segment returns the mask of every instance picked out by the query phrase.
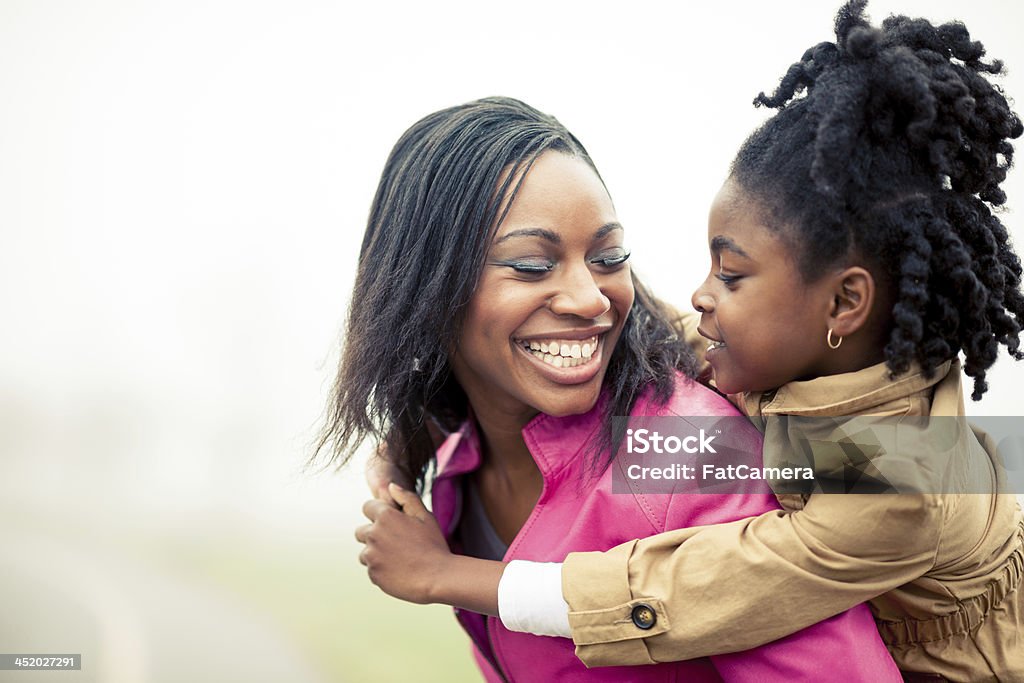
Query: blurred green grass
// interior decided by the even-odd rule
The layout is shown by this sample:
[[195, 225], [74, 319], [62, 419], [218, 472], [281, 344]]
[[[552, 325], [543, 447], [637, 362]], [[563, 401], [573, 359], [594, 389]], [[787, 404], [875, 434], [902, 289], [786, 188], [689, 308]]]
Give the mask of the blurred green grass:
[[[357, 558], [359, 547], [345, 527], [311, 536], [264, 529], [248, 524], [231, 526], [217, 516], [189, 521], [181, 520], [171, 528], [128, 513], [98, 520], [82, 510], [45, 510], [21, 507], [16, 517], [2, 515], [10, 523], [15, 517], [19, 528], [57, 540], [68, 539], [91, 548], [90, 552], [138, 564], [188, 583], [209, 588], [226, 601], [244, 605], [265, 616], [311, 665], [330, 681], [371, 681], [474, 682], [482, 680], [472, 659], [469, 642], [448, 607], [437, 605], [413, 605], [391, 598], [371, 584]], [[0, 512], [14, 512], [2, 504]]]
[[235, 533], [146, 540], [148, 559], [237, 598], [266, 612], [314, 665], [334, 681], [477, 681], [481, 680], [471, 656], [469, 640], [457, 624], [449, 607], [413, 605], [391, 598], [372, 585], [357, 560], [357, 545], [335, 539], [266, 537]]

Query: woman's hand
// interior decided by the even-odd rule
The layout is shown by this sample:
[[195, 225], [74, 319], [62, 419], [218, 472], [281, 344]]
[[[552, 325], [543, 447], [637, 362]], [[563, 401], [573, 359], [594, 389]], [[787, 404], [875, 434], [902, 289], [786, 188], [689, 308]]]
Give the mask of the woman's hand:
[[367, 567], [370, 580], [387, 594], [413, 603], [424, 604], [436, 601], [435, 589], [449, 562], [454, 558], [433, 515], [427, 510], [418, 495], [391, 483], [382, 486], [376, 498], [365, 503], [362, 512], [372, 523], [356, 528], [356, 539], [366, 545], [359, 557], [360, 562]]

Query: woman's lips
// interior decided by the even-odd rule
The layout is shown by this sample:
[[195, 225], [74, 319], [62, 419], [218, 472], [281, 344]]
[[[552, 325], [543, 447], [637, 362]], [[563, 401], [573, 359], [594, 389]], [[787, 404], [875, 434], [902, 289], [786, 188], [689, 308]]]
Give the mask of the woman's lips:
[[591, 362], [598, 345], [598, 334], [581, 340], [567, 339], [557, 339], [522, 341], [523, 347], [534, 357], [549, 365], [557, 368], [568, 367], [576, 367]]
[[560, 384], [579, 384], [589, 381], [600, 371], [604, 338], [604, 333], [583, 339], [567, 339], [553, 338], [545, 340], [516, 340], [515, 344], [529, 359], [546, 378]]

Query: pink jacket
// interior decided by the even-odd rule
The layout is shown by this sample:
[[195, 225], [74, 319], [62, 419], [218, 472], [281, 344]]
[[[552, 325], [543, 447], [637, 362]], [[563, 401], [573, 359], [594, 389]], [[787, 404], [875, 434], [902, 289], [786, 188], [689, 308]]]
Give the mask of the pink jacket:
[[[588, 670], [575, 655], [573, 640], [510, 632], [499, 619], [457, 609], [457, 617], [475, 644], [477, 661], [487, 681], [819, 681], [902, 681], [880, 638], [867, 606], [859, 606], [790, 636], [752, 650], [692, 660], [637, 667], [608, 667]], [[560, 562], [572, 551], [605, 550], [625, 541], [677, 528], [719, 523], [760, 514], [779, 506], [766, 485], [759, 485], [760, 492], [744, 495], [680, 493], [669, 495], [612, 493], [612, 464], [595, 480], [586, 478], [589, 452], [582, 452], [600, 425], [600, 404], [587, 414], [558, 418], [540, 414], [523, 429], [524, 439], [545, 480], [538, 503], [510, 546], [504, 560], [522, 559]], [[432, 486], [432, 507], [439, 524], [452, 545], [462, 506], [462, 476], [480, 466], [480, 449], [472, 420], [450, 435], [437, 452], [438, 474]], [[654, 405], [644, 395], [637, 403], [632, 415], [738, 416], [736, 409], [724, 399], [704, 387], [680, 378], [674, 394], [665, 405]], [[761, 436], [752, 425], [748, 434], [729, 433], [733, 442], [748, 442], [752, 461], [760, 463]], [[743, 628], [738, 623], [722, 628]]]

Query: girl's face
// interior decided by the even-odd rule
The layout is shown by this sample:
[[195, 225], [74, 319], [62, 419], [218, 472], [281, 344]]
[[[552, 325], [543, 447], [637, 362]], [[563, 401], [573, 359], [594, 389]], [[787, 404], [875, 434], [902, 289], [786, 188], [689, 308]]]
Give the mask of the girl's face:
[[561, 152], [547, 151], [536, 159], [494, 238], [464, 320], [458, 347], [451, 356], [452, 369], [479, 418], [485, 413], [513, 418], [521, 426], [539, 412], [557, 416], [585, 413], [595, 405], [612, 352], [633, 303], [634, 293], [622, 231], [604, 184], [586, 162]]
[[828, 278], [822, 277], [815, 283], [806, 283], [798, 270], [794, 255], [780, 237], [764, 225], [757, 207], [731, 178], [723, 186], [711, 206], [707, 228], [712, 267], [705, 281], [692, 296], [692, 304], [702, 314], [698, 331], [710, 341], [707, 354], [719, 390], [728, 393], [771, 390], [796, 379], [807, 379], [826, 374], [828, 319], [832, 296]]

